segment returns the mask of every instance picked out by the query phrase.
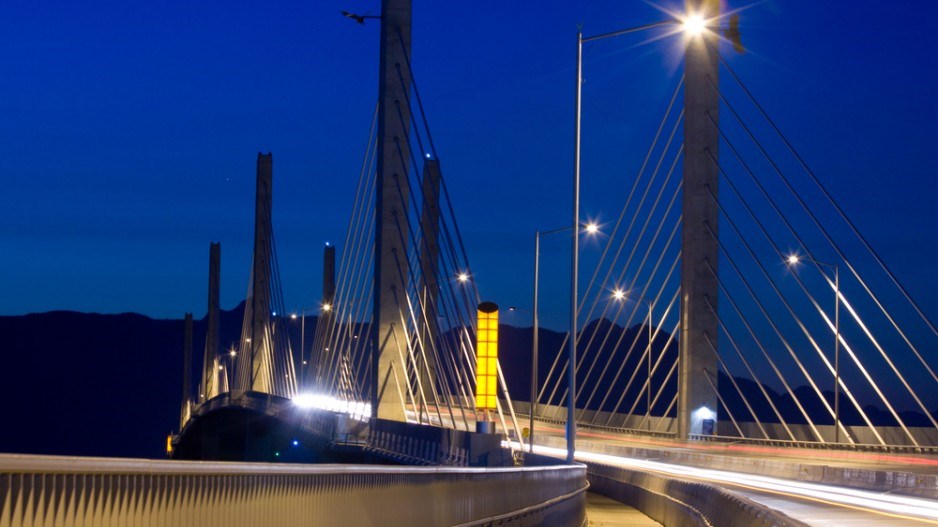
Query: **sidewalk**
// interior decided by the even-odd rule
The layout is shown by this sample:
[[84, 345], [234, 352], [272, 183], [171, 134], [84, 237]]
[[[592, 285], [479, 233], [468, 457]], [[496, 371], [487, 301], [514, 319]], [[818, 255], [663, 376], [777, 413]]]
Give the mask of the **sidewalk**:
[[660, 527], [660, 524], [654, 521], [635, 509], [606, 497], [592, 492], [588, 492], [586, 509], [590, 527]]

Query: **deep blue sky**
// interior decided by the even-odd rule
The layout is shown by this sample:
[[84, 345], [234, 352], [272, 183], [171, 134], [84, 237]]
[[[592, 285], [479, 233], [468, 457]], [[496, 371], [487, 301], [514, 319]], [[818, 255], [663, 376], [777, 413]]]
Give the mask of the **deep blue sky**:
[[[274, 152], [274, 218], [286, 302], [289, 308], [314, 304], [320, 295], [321, 244], [343, 239], [376, 96], [377, 22], [362, 27], [341, 17], [338, 11], [378, 12], [378, 0], [251, 2], [55, 2], [38, 0], [4, 4], [0, 37], [0, 315], [62, 309], [104, 312], [134, 311], [161, 318], [205, 313], [208, 243], [222, 242], [222, 305], [228, 309], [245, 296], [250, 260], [256, 152]], [[733, 65], [895, 270], [928, 308], [938, 293], [931, 271], [938, 254], [935, 151], [938, 134], [938, 65], [934, 32], [938, 4], [927, 0], [894, 3], [769, 0], [743, 11], [741, 27], [748, 52], [740, 56], [724, 49]], [[414, 0], [414, 68], [482, 295], [504, 305], [529, 305], [529, 277], [533, 231], [569, 223], [574, 51], [577, 23], [588, 35], [661, 19], [660, 11], [645, 2], [433, 2]], [[645, 45], [624, 39], [587, 48], [583, 212], [606, 222], [614, 219], [681, 67], [676, 39]], [[544, 293], [547, 324], [562, 325], [565, 315], [567, 240], [558, 237], [544, 242]]]

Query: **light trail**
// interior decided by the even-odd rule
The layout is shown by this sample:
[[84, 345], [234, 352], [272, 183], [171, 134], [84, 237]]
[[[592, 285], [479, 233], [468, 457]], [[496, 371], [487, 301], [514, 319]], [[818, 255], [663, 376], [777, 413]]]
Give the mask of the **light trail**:
[[[689, 479], [743, 488], [838, 506], [875, 514], [938, 525], [938, 502], [921, 498], [883, 494], [877, 492], [805, 482], [734, 472], [677, 465], [640, 459], [577, 451], [576, 456], [577, 460]], [[536, 445], [535, 452], [554, 457], [564, 457], [567, 452], [563, 449]]]

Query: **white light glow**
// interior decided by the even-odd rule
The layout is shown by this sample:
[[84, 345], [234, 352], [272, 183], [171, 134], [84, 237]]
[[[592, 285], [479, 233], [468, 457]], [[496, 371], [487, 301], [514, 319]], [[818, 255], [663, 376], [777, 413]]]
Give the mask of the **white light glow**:
[[705, 406], [703, 406], [694, 411], [694, 417], [702, 420], [713, 419], [716, 417], [715, 413], [711, 410]]
[[469, 275], [466, 273], [462, 273], [458, 274], [457, 279], [460, 282], [467, 282], [469, 279]]
[[789, 256], [788, 255], [787, 262], [789, 265], [794, 265], [800, 262], [800, 258], [797, 254], [793, 254]]
[[595, 223], [589, 223], [585, 225], [585, 231], [589, 234], [594, 234], [598, 232], [599, 228], [597, 224]]
[[682, 26], [685, 33], [691, 36], [697, 36], [703, 33], [706, 28], [706, 20], [700, 14], [690, 14], [682, 21]]
[[321, 395], [309, 393], [303, 393], [292, 398], [293, 404], [299, 408], [304, 409], [318, 409], [349, 414], [353, 419], [362, 420], [370, 418], [371, 414], [371, 404], [366, 402], [341, 400], [331, 396]]
[[625, 298], [625, 293], [622, 289], [617, 289], [613, 291], [613, 298], [617, 300], [621, 300]]

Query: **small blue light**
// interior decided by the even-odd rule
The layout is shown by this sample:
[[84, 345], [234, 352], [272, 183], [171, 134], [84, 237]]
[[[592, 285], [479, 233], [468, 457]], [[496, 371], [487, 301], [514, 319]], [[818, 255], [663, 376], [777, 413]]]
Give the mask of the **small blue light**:
[[292, 443], [294, 447], [298, 446], [299, 445], [299, 441], [297, 440], [293, 440]]
[[273, 311], [272, 314], [272, 316], [277, 316], [277, 312], [275, 311]]

